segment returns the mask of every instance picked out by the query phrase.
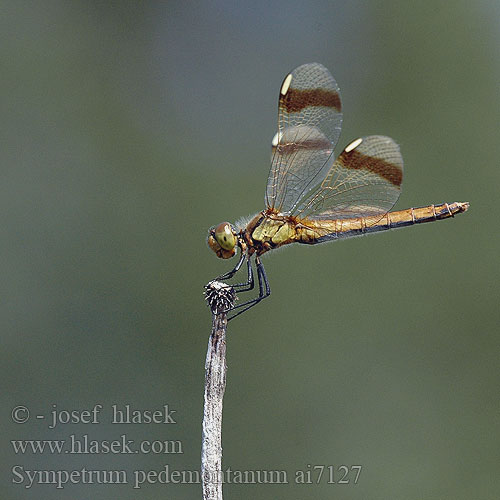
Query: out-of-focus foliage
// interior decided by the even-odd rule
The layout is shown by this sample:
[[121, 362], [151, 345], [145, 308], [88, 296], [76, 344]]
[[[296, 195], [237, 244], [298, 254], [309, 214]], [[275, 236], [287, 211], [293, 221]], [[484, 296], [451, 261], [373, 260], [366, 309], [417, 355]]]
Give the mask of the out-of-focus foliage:
[[[330, 69], [341, 86], [345, 120], [340, 146], [363, 134], [391, 135], [400, 144], [405, 160], [404, 190], [397, 208], [470, 200], [471, 210], [457, 219], [323, 246], [289, 248], [264, 260], [273, 292], [271, 298], [230, 324], [228, 342], [228, 380], [224, 416], [224, 466], [237, 470], [287, 470], [290, 485], [225, 485], [226, 498], [491, 499], [500, 496], [498, 403], [499, 241], [496, 209], [499, 182], [499, 6], [492, 0], [473, 2], [261, 2], [10, 2], [1, 6], [0, 157], [2, 396], [2, 434], [10, 439], [67, 439], [72, 433], [92, 439], [182, 439], [184, 454], [84, 455], [16, 455], [5, 440], [2, 456], [6, 499], [201, 498], [199, 485], [76, 485], [63, 487], [12, 485], [14, 464], [30, 469], [92, 469], [193, 470], [199, 469], [204, 358], [211, 320], [202, 298], [203, 285], [233, 263], [218, 261], [204, 243], [208, 226], [262, 210], [279, 86], [286, 72], [304, 62], [319, 61]], [[309, 466], [363, 465], [358, 485], [294, 484], [294, 473]], [[153, 410], [167, 403], [176, 410], [176, 425], [110, 425], [110, 404]], [[51, 431], [33, 415], [50, 413], [53, 404], [69, 410], [103, 405], [101, 425], [61, 425]], [[25, 403], [33, 413], [29, 424], [15, 425], [8, 417], [11, 408]]]

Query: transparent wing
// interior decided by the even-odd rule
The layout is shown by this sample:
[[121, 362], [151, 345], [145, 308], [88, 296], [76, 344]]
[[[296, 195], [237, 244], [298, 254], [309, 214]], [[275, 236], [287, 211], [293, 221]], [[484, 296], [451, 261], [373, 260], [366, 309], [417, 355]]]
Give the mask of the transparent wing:
[[266, 203], [268, 208], [272, 208], [286, 214], [292, 213], [300, 199], [304, 197], [315, 185], [318, 175], [332, 154], [340, 135], [342, 119], [341, 108], [341, 100], [338, 85], [327, 69], [318, 62], [299, 66], [285, 78], [280, 90], [279, 101], [278, 130], [272, 142], [272, 158], [266, 193]]
[[360, 217], [382, 216], [392, 208], [400, 195], [403, 176], [403, 162], [399, 147], [391, 138], [382, 136], [367, 136], [356, 140], [347, 146], [331, 166], [321, 183], [300, 199], [293, 214], [302, 219], [326, 220], [331, 219], [344, 219]]

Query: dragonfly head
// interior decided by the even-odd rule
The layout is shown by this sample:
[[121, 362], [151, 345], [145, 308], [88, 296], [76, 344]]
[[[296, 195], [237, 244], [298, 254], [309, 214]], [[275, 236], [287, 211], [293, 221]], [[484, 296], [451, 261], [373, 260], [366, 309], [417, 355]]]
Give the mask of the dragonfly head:
[[233, 257], [236, 252], [237, 236], [230, 223], [226, 222], [222, 222], [218, 226], [212, 227], [209, 231], [207, 242], [209, 246], [216, 254], [220, 258], [227, 259]]

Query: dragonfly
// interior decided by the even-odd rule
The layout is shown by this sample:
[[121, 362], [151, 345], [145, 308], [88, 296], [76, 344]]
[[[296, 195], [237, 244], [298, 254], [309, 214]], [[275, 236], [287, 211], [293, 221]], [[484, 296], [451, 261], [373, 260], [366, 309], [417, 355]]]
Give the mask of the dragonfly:
[[219, 258], [230, 259], [239, 251], [240, 257], [234, 268], [214, 279], [211, 283], [229, 281], [247, 262], [247, 280], [230, 286], [241, 292], [254, 289], [254, 276], [252, 261], [254, 257], [259, 289], [258, 296], [232, 307], [232, 319], [257, 304], [272, 293], [261, 258], [264, 253], [292, 243], [313, 245], [334, 240], [450, 218], [469, 209], [469, 202], [444, 203], [390, 212], [400, 195], [403, 176], [403, 161], [399, 147], [393, 139], [378, 135], [360, 137], [349, 143], [335, 160], [333, 154], [341, 132], [342, 108], [339, 87], [330, 72], [319, 62], [301, 65], [286, 76], [280, 88], [278, 110], [278, 131], [272, 141], [271, 165], [265, 194], [266, 208], [246, 222], [236, 225], [225, 221], [209, 229], [207, 243]]

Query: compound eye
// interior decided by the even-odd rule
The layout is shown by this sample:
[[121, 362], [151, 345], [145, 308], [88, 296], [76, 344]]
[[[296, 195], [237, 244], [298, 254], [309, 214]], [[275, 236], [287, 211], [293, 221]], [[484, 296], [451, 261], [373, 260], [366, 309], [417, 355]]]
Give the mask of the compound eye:
[[229, 251], [235, 248], [236, 243], [236, 239], [234, 234], [231, 228], [231, 225], [227, 222], [223, 222], [216, 227], [214, 236], [217, 241], [222, 248]]

